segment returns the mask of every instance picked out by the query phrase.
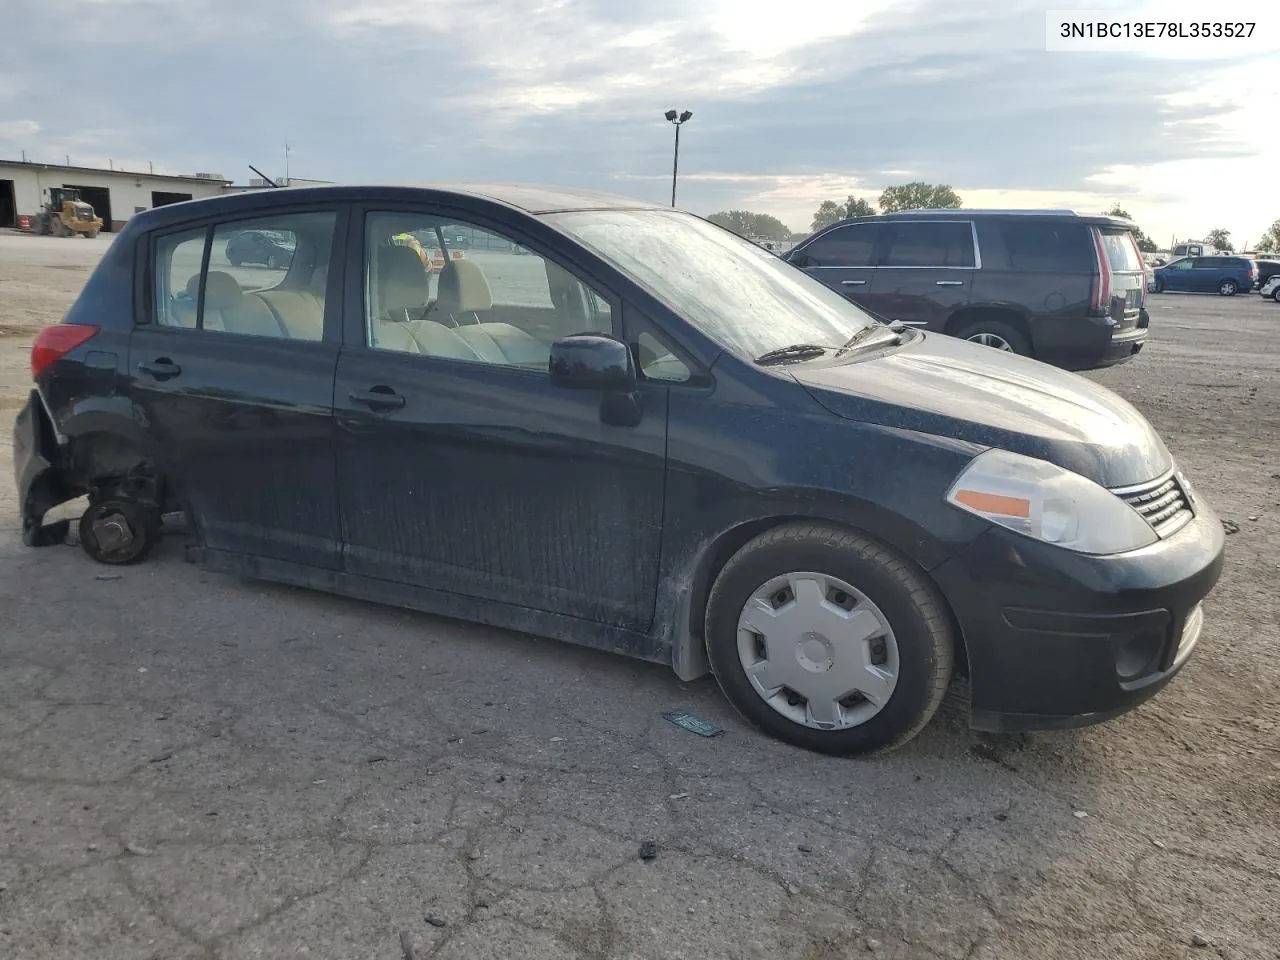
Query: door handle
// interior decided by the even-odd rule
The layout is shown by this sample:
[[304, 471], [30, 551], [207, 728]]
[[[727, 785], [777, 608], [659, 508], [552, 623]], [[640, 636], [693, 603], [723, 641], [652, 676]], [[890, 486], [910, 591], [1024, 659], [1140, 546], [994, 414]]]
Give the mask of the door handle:
[[943, 286], [959, 286], [963, 285], [964, 281], [958, 280], [940, 280], [936, 281], [936, 285]]
[[867, 284], [865, 280], [840, 280], [841, 285], [850, 286], [863, 285]]
[[167, 358], [159, 358], [153, 361], [143, 361], [138, 364], [138, 369], [158, 380], [165, 380], [181, 374], [181, 367]]
[[354, 402], [363, 404], [375, 410], [387, 410], [404, 407], [406, 403], [405, 397], [397, 394], [389, 388], [384, 387], [361, 392], [351, 392], [348, 397]]

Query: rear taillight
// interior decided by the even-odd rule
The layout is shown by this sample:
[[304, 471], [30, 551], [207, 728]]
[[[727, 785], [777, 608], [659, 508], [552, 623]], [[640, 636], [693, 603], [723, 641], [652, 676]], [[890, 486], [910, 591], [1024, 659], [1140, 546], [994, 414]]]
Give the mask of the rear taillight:
[[1098, 273], [1095, 277], [1091, 286], [1091, 310], [1095, 313], [1110, 313], [1111, 290], [1112, 284], [1112, 272], [1109, 260], [1105, 248], [1101, 231], [1095, 228], [1092, 231], [1098, 267]]
[[45, 328], [38, 334], [32, 346], [31, 365], [33, 380], [38, 378], [52, 364], [96, 335], [100, 328], [96, 325], [72, 324], [57, 324]]

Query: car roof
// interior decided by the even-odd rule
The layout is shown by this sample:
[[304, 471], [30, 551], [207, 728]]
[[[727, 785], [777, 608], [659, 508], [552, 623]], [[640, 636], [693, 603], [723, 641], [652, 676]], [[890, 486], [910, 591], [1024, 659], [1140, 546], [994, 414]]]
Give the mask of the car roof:
[[1132, 221], [1104, 214], [1094, 215], [1081, 214], [1071, 209], [1005, 209], [983, 208], [927, 208], [922, 209], [884, 213], [841, 220], [835, 226], [858, 222], [887, 221], [918, 219], [960, 219], [1019, 218], [1053, 220], [1068, 218], [1089, 225], [1107, 226], [1119, 229], [1131, 229], [1135, 226]]
[[393, 203], [478, 201], [502, 206], [534, 215], [577, 210], [624, 209], [670, 209], [663, 206], [629, 197], [574, 188], [522, 183], [440, 182], [434, 183], [348, 184], [253, 189], [163, 206], [135, 216], [148, 228], [195, 217], [249, 214], [259, 210], [270, 210], [284, 203], [293, 204], [359, 202], [389, 202]]

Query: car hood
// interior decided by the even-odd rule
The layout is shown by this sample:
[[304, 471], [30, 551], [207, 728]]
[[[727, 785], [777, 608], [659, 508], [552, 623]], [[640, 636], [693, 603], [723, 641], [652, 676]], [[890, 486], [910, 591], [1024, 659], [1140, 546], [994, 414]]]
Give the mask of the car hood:
[[1172, 468], [1172, 458], [1164, 443], [1137, 409], [1112, 392], [1080, 376], [1029, 359], [941, 335], [924, 334], [894, 352], [851, 362], [796, 364], [787, 369], [828, 411], [847, 419], [942, 436], [1008, 450], [1053, 462], [1109, 488], [1135, 485], [1155, 479]]

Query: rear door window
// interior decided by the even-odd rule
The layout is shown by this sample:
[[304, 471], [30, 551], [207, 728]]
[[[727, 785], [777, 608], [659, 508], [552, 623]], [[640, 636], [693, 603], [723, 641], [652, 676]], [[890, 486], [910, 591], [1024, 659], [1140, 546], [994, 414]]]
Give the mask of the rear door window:
[[849, 224], [838, 228], [819, 237], [803, 248], [798, 257], [799, 265], [806, 267], [869, 267], [873, 265], [873, 258], [881, 228], [879, 223]]
[[890, 267], [973, 267], [976, 263], [972, 224], [967, 221], [937, 221], [917, 222], [903, 221], [888, 224], [887, 248], [879, 266]]
[[1087, 227], [1082, 224], [1063, 222], [1044, 222], [1017, 220], [1005, 220], [1000, 227], [1011, 268], [1016, 270], [1090, 272], [1094, 269], [1095, 255]]
[[[323, 340], [326, 285], [337, 214], [330, 212], [284, 213], [250, 221], [226, 222], [157, 238], [153, 270], [156, 281], [154, 316], [159, 325], [195, 328], [208, 332], [315, 341]], [[266, 254], [259, 259], [246, 258], [245, 243], [262, 243]]]

